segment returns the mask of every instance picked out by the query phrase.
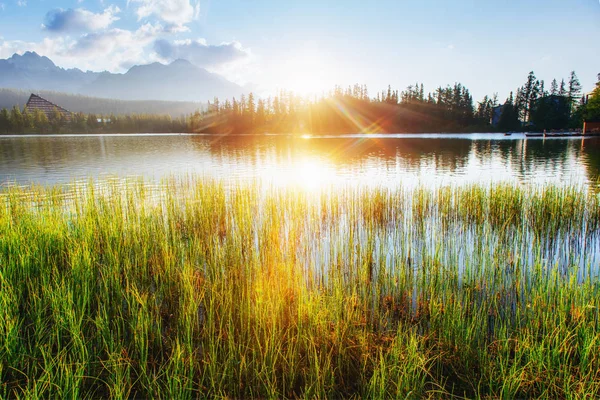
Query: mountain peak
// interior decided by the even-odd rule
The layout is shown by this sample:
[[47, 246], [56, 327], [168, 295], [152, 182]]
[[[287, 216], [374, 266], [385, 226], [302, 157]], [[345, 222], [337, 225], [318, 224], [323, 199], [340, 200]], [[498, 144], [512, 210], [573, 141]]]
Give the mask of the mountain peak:
[[58, 68], [48, 57], [38, 55], [35, 51], [28, 51], [20, 55], [16, 53], [8, 59], [8, 62], [22, 69], [33, 70], [44, 70]]
[[183, 59], [180, 58], [175, 60], [168, 65], [173, 66], [193, 66], [193, 64], [187, 60]]
[[188, 60], [178, 59], [166, 65], [157, 62], [145, 65], [134, 65], [126, 73], [96, 72], [83, 72], [78, 69], [66, 69], [58, 67], [48, 58], [31, 51], [21, 54], [15, 54], [8, 59], [0, 60], [0, 87], [43, 90], [59, 90], [92, 96], [128, 100], [174, 100], [205, 101], [215, 97], [228, 98], [241, 95], [243, 88], [219, 75], [193, 65]]

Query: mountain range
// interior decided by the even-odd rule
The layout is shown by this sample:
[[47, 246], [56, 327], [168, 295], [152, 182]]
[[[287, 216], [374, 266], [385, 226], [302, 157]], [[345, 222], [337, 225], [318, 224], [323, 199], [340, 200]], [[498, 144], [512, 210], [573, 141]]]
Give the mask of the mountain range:
[[15, 54], [9, 58], [0, 60], [0, 88], [9, 88], [34, 91], [49, 90], [89, 96], [125, 100], [202, 101], [211, 100], [215, 97], [226, 98], [242, 95], [243, 88], [219, 75], [196, 66], [186, 60], [178, 59], [167, 65], [156, 62], [151, 64], [133, 66], [124, 74], [119, 73], [83, 71], [77, 68], [65, 69], [57, 66], [47, 57], [41, 56], [34, 52], [26, 52], [21, 55]]

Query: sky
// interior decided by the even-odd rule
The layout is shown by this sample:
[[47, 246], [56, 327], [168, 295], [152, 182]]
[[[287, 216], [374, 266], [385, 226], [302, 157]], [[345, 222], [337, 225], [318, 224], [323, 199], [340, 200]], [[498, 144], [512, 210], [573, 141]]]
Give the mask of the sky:
[[600, 0], [594, 0], [370, 0], [323, 1], [317, 0], [0, 0], [0, 59], [29, 50], [51, 58], [59, 67], [98, 71], [125, 72], [133, 65], [157, 62], [167, 63], [181, 57], [227, 78], [263, 96], [270, 95], [281, 89], [289, 89], [301, 94], [320, 93], [337, 85], [366, 84], [372, 96], [389, 85], [400, 90], [416, 82], [423, 83], [427, 93], [439, 86], [460, 82], [469, 88], [476, 101], [487, 95], [498, 94], [500, 101], [525, 82], [528, 72], [532, 70], [549, 85], [553, 78], [567, 80], [571, 71], [575, 70], [586, 92], [592, 90], [600, 72]]

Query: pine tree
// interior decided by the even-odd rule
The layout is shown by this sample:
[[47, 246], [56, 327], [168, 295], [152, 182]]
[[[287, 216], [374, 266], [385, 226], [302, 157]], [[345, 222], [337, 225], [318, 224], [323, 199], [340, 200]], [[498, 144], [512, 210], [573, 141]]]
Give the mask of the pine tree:
[[582, 87], [578, 78], [576, 75], [575, 71], [572, 71], [570, 75], [568, 86], [568, 96], [574, 98], [578, 97], [580, 96]]
[[371, 101], [370, 100], [368, 92], [368, 88], [366, 84], [364, 85], [363, 86], [363, 100], [367, 102]]
[[28, 131], [33, 128], [34, 124], [32, 112], [31, 114], [26, 106], [25, 106], [23, 110], [23, 117], [24, 131]]
[[575, 110], [577, 98], [581, 95], [581, 91], [582, 87], [576, 75], [575, 71], [572, 71], [569, 79], [567, 96], [569, 100], [570, 111], [571, 113]]
[[[98, 122], [98, 118], [95, 114], [91, 113], [93, 114], [89, 114], [86, 120], [87, 128], [87, 130], [92, 131], [93, 131], [97, 128], [99, 124]], [[35, 116], [36, 124], [37, 125], [38, 124], [42, 125], [42, 117], [36, 113], [36, 118]], [[43, 126], [47, 126], [47, 118], [45, 114], [40, 112], [43, 115], [46, 120], [45, 122], [46, 122]], [[45, 129], [42, 127], [37, 127], [38, 130], [43, 129]]]
[[560, 86], [558, 93], [559, 96], [566, 96], [567, 94], [564, 78], [563, 80], [562, 78]]
[[263, 99], [259, 99], [257, 104], [256, 119], [256, 124], [257, 126], [261, 126], [265, 124], [266, 120], [265, 103]]
[[273, 111], [275, 118], [279, 118], [281, 114], [280, 104], [279, 97], [277, 96], [275, 96], [273, 100]]
[[0, 132], [9, 133], [9, 132], [11, 128], [10, 119], [8, 110], [4, 107], [0, 112]]
[[558, 94], [558, 84], [556, 80], [557, 79], [553, 79], [551, 83], [551, 86], [550, 95], [554, 96]]
[[255, 114], [255, 101], [254, 96], [252, 92], [250, 92], [248, 98], [247, 106], [248, 114], [249, 119], [251, 124], [254, 122]]
[[520, 124], [518, 118], [518, 113], [515, 107], [514, 103], [513, 92], [511, 92], [509, 97], [505, 103], [502, 112], [498, 125], [500, 129], [508, 131], [513, 130], [518, 128]]
[[220, 110], [221, 112], [219, 99], [218, 97], [214, 97], [213, 104], [213, 109], [215, 114], [219, 116]]
[[478, 109], [477, 107], [476, 118], [484, 120], [487, 114], [487, 111], [489, 104], [490, 101], [487, 95], [485, 95], [481, 102], [478, 103]]
[[23, 116], [19, 107], [15, 105], [12, 109], [10, 114], [11, 126], [14, 132], [18, 133], [22, 133], [24, 128], [24, 123]]
[[[53, 132], [51, 133], [60, 133], [60, 130], [64, 123], [65, 122], [63, 114], [55, 107], [49, 119], [50, 127], [51, 125]], [[111, 115], [111, 122], [116, 122], [115, 119], [114, 115]]]
[[247, 114], [247, 108], [246, 97], [243, 93], [240, 98], [240, 102], [239, 106], [240, 110], [240, 115], [242, 115], [242, 116]]
[[527, 80], [524, 86], [522, 87], [518, 97], [519, 97], [520, 109], [522, 116], [522, 120], [527, 123], [530, 119], [531, 110], [538, 95], [539, 89], [539, 82], [537, 80], [533, 71], [528, 74]]
[[234, 97], [232, 100], [232, 111], [234, 116], [238, 116], [240, 113], [240, 109], [239, 104]]

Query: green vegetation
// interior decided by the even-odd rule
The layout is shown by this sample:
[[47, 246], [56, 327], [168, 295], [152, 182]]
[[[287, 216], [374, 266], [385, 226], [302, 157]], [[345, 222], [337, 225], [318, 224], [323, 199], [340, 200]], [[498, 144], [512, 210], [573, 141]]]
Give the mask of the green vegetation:
[[82, 134], [89, 133], [179, 133], [189, 131], [188, 119], [184, 116], [174, 119], [168, 115], [142, 114], [137, 114], [121, 116], [74, 113], [69, 118], [58, 110], [48, 116], [40, 110], [30, 111], [26, 107], [22, 110], [16, 106], [9, 111], [5, 109], [0, 110], [0, 134], [24, 134], [31, 133], [42, 134], [51, 133], [55, 134], [68, 133]]
[[[44, 98], [72, 112], [88, 114], [117, 115], [150, 114], [160, 114], [169, 115], [175, 119], [185, 115], [189, 115], [206, 105], [202, 102], [176, 101], [142, 100], [122, 100], [92, 97], [74, 94], [43, 90], [34, 92]], [[9, 111], [13, 106], [18, 105], [24, 106], [28, 101], [31, 91], [4, 88], [0, 88], [0, 108], [7, 108]]]
[[320, 98], [306, 99], [284, 91], [273, 98], [255, 100], [252, 95], [222, 102], [217, 98], [202, 115], [202, 120], [193, 131], [220, 133], [234, 133], [259, 131], [276, 132], [337, 133], [468, 132], [508, 131], [513, 130], [582, 129], [582, 117], [586, 109], [585, 99], [582, 95], [582, 88], [574, 70], [570, 75], [568, 83], [562, 80], [560, 85], [554, 80], [549, 91], [545, 89], [544, 80], [538, 80], [533, 71], [528, 74], [526, 83], [509, 96], [503, 105], [499, 104], [497, 94], [486, 96], [475, 107], [470, 91], [460, 83], [438, 88], [427, 94], [423, 84], [410, 85], [402, 92], [390, 87], [370, 98], [366, 85], [355, 85], [345, 89], [338, 87]]
[[[548, 91], [543, 80], [538, 80], [532, 70], [528, 75], [526, 83], [509, 96], [501, 106], [496, 95], [484, 97], [475, 108], [470, 91], [460, 83], [437, 88], [434, 92], [425, 94], [424, 84], [415, 83], [401, 92], [390, 87], [371, 98], [366, 85], [356, 85], [344, 89], [338, 86], [328, 93], [315, 98], [305, 98], [284, 90], [273, 97], [257, 99], [253, 93], [229, 100], [221, 101], [217, 98], [202, 109], [197, 103], [153, 102], [115, 102], [78, 96], [64, 97], [50, 93], [57, 103], [68, 108], [69, 103], [78, 110], [98, 110], [98, 113], [85, 114], [81, 112], [74, 113], [69, 124], [61, 114], [43, 116], [15, 106], [10, 110], [0, 109], [0, 133], [175, 133], [184, 132], [230, 134], [263, 133], [364, 133], [475, 132], [523, 130], [581, 129], [584, 118], [591, 119], [596, 113], [598, 95], [593, 95], [588, 105], [574, 70], [566, 84], [563, 78], [560, 85], [554, 79]], [[174, 118], [172, 110], [190, 110], [190, 103], [194, 108], [193, 112], [180, 113]], [[103, 112], [108, 108], [118, 108], [119, 112]], [[145, 110], [136, 114], [127, 110]]]
[[597, 256], [600, 224], [600, 197], [588, 190], [570, 187], [524, 187], [509, 185], [400, 189], [324, 189], [317, 192], [189, 179], [154, 185], [135, 181], [77, 185], [70, 188], [5, 188], [0, 197], [0, 397], [50, 398], [123, 397], [169, 398], [216, 397], [342, 397], [398, 398], [459, 396], [576, 398], [600, 396], [600, 360], [599, 293]]
[[598, 74], [598, 81], [595, 88], [590, 97], [585, 109], [583, 113], [584, 118], [588, 120], [595, 121], [600, 121], [600, 74]]

